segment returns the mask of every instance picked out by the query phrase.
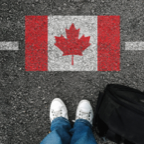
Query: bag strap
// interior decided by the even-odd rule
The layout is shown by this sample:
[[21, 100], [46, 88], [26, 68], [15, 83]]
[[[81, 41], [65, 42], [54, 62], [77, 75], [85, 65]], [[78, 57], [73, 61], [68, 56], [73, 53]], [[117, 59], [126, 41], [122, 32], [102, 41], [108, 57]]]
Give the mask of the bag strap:
[[136, 144], [134, 143], [133, 143], [125, 139], [124, 142], [124, 144]]
[[108, 129], [107, 133], [106, 133], [105, 137], [117, 143], [118, 144], [120, 144], [122, 142], [125, 144], [136, 144], [132, 142], [131, 142], [124, 138], [123, 138], [119, 135], [113, 132], [112, 130]]

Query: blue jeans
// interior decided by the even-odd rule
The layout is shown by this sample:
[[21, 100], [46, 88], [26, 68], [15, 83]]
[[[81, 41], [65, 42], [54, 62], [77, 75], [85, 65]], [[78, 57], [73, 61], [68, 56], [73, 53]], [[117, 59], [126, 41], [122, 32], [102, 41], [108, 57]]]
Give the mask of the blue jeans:
[[92, 127], [90, 123], [86, 120], [82, 119], [79, 119], [75, 121], [74, 126], [72, 129], [70, 123], [66, 118], [60, 117], [58, 117], [53, 120], [51, 124], [51, 133], [46, 136], [40, 144], [97, 144], [92, 131]]

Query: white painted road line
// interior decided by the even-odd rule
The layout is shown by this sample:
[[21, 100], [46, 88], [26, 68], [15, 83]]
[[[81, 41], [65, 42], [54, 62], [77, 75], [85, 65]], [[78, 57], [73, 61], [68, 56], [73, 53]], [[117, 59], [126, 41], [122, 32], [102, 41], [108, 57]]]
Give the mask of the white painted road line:
[[18, 42], [14, 41], [8, 42], [3, 41], [5, 42], [0, 42], [0, 50], [19, 50]]
[[144, 42], [125, 42], [125, 50], [144, 50]]

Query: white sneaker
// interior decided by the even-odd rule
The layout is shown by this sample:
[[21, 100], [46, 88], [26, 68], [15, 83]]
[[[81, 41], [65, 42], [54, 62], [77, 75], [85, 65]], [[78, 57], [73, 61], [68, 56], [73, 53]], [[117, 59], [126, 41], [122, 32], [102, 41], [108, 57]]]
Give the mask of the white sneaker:
[[81, 100], [78, 105], [76, 112], [76, 120], [79, 119], [84, 119], [88, 121], [92, 124], [93, 116], [93, 110], [91, 105], [89, 101], [87, 100]]
[[55, 118], [59, 117], [63, 117], [67, 119], [68, 119], [68, 112], [66, 106], [63, 101], [59, 98], [57, 98], [53, 99], [53, 101], [51, 102], [50, 111], [50, 121], [52, 122]]

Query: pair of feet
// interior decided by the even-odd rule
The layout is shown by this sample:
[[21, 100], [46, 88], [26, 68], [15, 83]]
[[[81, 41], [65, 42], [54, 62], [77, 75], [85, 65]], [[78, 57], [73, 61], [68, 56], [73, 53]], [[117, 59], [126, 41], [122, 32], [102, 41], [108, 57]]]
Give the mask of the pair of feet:
[[[51, 103], [50, 110], [50, 117], [51, 123], [55, 118], [59, 117], [63, 117], [67, 119], [68, 119], [68, 113], [67, 108], [63, 101], [59, 98], [55, 98]], [[92, 124], [93, 116], [93, 110], [91, 105], [89, 101], [87, 100], [81, 100], [78, 105], [76, 112], [76, 116], [75, 120], [80, 119], [84, 119], [90, 122], [90, 124]]]

